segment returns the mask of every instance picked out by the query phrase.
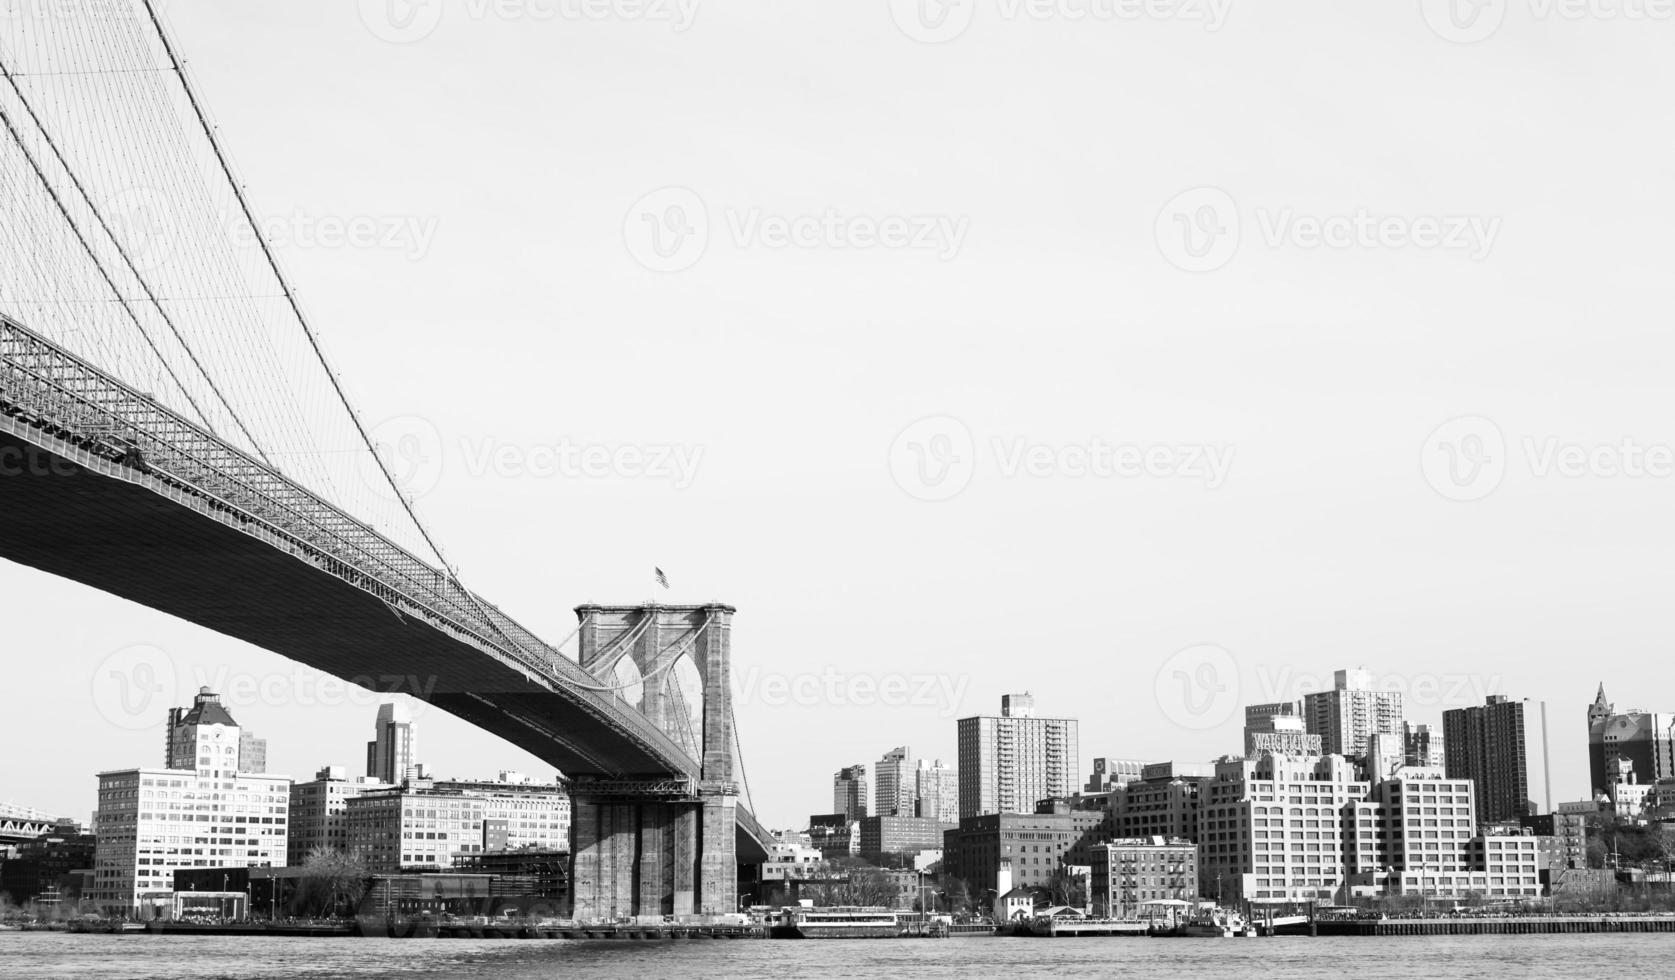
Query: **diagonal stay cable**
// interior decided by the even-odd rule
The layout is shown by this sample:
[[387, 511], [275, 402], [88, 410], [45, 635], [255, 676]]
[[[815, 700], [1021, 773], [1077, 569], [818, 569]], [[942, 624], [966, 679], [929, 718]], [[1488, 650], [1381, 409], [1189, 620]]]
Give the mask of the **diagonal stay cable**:
[[221, 390], [152, 289], [150, 285], [108, 223], [77, 174], [71, 166], [4, 61], [0, 59], [0, 71], [73, 185], [86, 203], [93, 216], [194, 366], [263, 462], [273, 468], [273, 462]]
[[[438, 544], [419, 518], [411, 502], [388, 469], [325, 354], [318, 337], [301, 308], [295, 292], [266, 239], [258, 233], [255, 238], [312, 351], [324, 370], [334, 392], [398, 502], [451, 581], [481, 613], [488, 625], [518, 650], [531, 651], [502, 627], [498, 619], [471, 590], [465, 587]], [[259, 226], [244, 190], [235, 177], [229, 159], [193, 88], [173, 43], [158, 14], [153, 0], [142, 0], [152, 26], [223, 174], [246, 221], [253, 230]]]
[[[61, 215], [105, 282], [116, 296], [121, 297], [121, 292], [46, 175], [35, 155], [24, 142], [10, 115], [0, 105], [0, 121], [22, 153]], [[214, 431], [207, 415], [198, 404], [130, 306], [124, 301], [123, 307], [160, 364], [196, 414], [210, 432]]]

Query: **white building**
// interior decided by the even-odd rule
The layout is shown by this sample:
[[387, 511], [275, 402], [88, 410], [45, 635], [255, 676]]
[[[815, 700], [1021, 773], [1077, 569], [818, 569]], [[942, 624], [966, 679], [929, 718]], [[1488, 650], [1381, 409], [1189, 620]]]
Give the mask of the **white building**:
[[345, 801], [345, 817], [350, 851], [363, 855], [373, 873], [389, 873], [407, 869], [443, 869], [452, 867], [459, 856], [525, 849], [569, 851], [570, 843], [571, 803], [562, 786], [524, 783], [410, 780], [404, 786], [366, 791]]
[[311, 852], [319, 848], [347, 851], [349, 845], [348, 832], [347, 801], [368, 791], [390, 788], [388, 784], [370, 777], [349, 777], [345, 766], [329, 766], [318, 770], [313, 781], [293, 784], [290, 793], [288, 863], [293, 866], [303, 864]]
[[165, 760], [180, 766], [107, 771], [99, 774], [100, 787], [93, 828], [98, 837], [91, 899], [108, 913], [149, 918], [172, 904], [174, 870], [185, 868], [285, 866], [287, 855], [290, 778], [241, 771], [241, 748], [252, 745], [213, 692], [203, 688], [190, 709], [171, 709], [165, 744]]
[[1207, 897], [1258, 902], [1347, 901], [1352, 895], [1415, 894], [1459, 899], [1476, 895], [1494, 899], [1532, 898], [1541, 894], [1537, 838], [1477, 835], [1475, 789], [1470, 780], [1447, 778], [1441, 769], [1404, 768], [1388, 778], [1367, 782], [1354, 764], [1340, 756], [1321, 757], [1266, 755], [1258, 759], [1219, 763], [1215, 780], [1206, 785], [1202, 817], [1201, 856]]
[[781, 881], [805, 878], [817, 867], [824, 863], [823, 853], [819, 848], [814, 847], [808, 833], [776, 833], [767, 861], [762, 865], [762, 880], [767, 881]]

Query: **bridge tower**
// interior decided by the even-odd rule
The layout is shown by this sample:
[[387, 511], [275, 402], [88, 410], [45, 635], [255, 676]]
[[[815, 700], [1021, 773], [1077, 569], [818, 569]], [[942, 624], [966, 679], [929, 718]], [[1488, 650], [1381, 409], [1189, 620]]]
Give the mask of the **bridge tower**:
[[693, 759], [692, 775], [663, 773], [627, 774], [618, 778], [580, 777], [572, 784], [572, 914], [579, 919], [731, 913], [738, 911], [737, 818], [738, 795], [730, 685], [730, 629], [734, 607], [714, 603], [705, 605], [578, 606], [580, 664], [615, 696], [638, 708]]

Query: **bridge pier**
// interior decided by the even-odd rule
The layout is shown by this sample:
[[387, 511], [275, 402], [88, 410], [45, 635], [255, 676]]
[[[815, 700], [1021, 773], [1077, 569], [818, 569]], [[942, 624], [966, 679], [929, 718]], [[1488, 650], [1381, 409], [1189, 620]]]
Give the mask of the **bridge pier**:
[[703, 793], [694, 798], [674, 799], [649, 794], [638, 799], [623, 794], [617, 783], [579, 780], [572, 791], [573, 916], [579, 920], [719, 914], [738, 911], [736, 839], [736, 798], [728, 792]]
[[[613, 693], [641, 710], [678, 743], [690, 748], [698, 778], [675, 776], [579, 777], [572, 785], [573, 916], [578, 919], [712, 915], [738, 912], [738, 808], [729, 677], [731, 606], [652, 606], [580, 606], [580, 664], [607, 685], [618, 687], [618, 664], [628, 659], [641, 679], [632, 701], [625, 688]], [[674, 669], [684, 658], [696, 669], [702, 692], [701, 712], [688, 712]]]

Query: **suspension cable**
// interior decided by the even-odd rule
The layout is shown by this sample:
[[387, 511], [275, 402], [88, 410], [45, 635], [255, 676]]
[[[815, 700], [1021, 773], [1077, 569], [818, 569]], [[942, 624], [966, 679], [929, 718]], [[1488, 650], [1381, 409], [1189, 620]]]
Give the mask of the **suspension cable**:
[[[257, 454], [270, 468], [274, 465], [189, 344], [144, 277], [120, 240], [116, 236], [79, 177], [64, 156], [56, 141], [36, 112], [4, 61], [0, 59], [0, 71], [71, 182], [86, 203], [91, 213], [194, 366]], [[126, 299], [119, 294], [118, 299], [126, 305]], [[209, 425], [208, 417], [202, 420]]]

